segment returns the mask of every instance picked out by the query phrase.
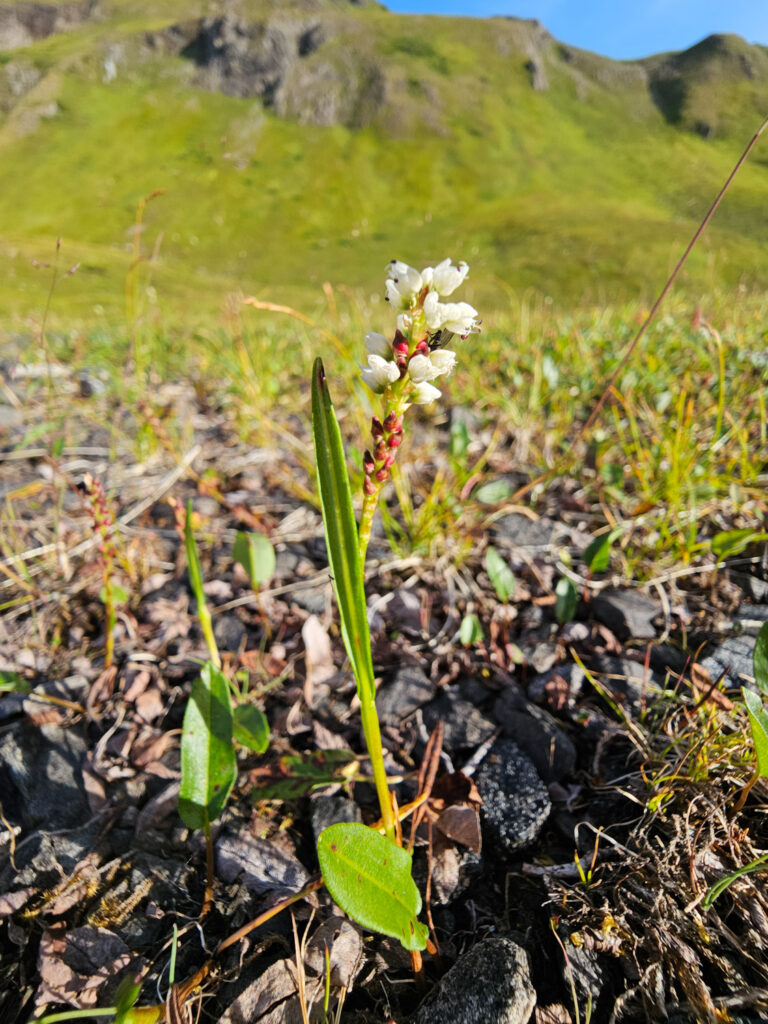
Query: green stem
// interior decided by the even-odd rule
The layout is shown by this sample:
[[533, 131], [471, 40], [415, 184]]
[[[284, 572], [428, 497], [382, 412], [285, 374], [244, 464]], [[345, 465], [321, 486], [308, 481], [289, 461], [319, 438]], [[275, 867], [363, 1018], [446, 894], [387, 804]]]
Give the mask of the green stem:
[[358, 685], [358, 692], [361, 708], [361, 722], [372, 768], [375, 787], [381, 810], [382, 821], [387, 837], [395, 841], [396, 825], [390, 792], [383, 760], [383, 752], [379, 720], [375, 704], [375, 692], [368, 694], [362, 693]]

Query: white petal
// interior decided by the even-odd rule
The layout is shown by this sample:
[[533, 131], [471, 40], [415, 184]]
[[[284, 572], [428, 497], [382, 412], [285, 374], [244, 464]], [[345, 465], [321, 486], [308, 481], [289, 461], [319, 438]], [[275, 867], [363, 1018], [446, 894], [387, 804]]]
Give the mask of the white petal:
[[455, 366], [457, 359], [456, 353], [450, 350], [443, 349], [439, 349], [431, 353], [430, 360], [436, 376], [451, 373]]
[[434, 291], [430, 291], [426, 297], [423, 306], [426, 322], [429, 328], [434, 331], [441, 329], [444, 323], [444, 312], [446, 307], [440, 304], [438, 300], [438, 293]]
[[407, 314], [403, 313], [398, 315], [397, 320], [397, 327], [401, 334], [407, 336], [411, 329], [413, 322], [412, 317]]
[[388, 386], [399, 378], [400, 372], [396, 364], [392, 361], [388, 361], [375, 354], [371, 354], [368, 358], [368, 367], [361, 368], [361, 375], [364, 382], [376, 393], [380, 393], [386, 390]]
[[416, 296], [421, 290], [423, 286], [422, 278], [418, 271], [401, 261], [392, 260], [388, 266], [387, 285], [387, 294], [391, 302], [395, 301], [390, 297], [393, 290], [397, 293], [404, 308], [408, 307]]
[[441, 397], [441, 392], [435, 387], [427, 382], [423, 382], [415, 384], [409, 396], [412, 403], [419, 404], [428, 404], [435, 401]]
[[450, 260], [445, 260], [435, 268], [431, 281], [430, 287], [443, 296], [448, 296], [463, 283], [467, 275], [469, 268], [465, 262], [461, 261], [457, 267], [453, 267]]
[[462, 336], [479, 331], [480, 327], [477, 317], [477, 312], [469, 303], [462, 302], [458, 303], [450, 303], [442, 305], [442, 321], [441, 325], [454, 333]]
[[408, 364], [408, 374], [411, 380], [417, 384], [421, 382], [429, 381], [440, 375], [441, 371], [434, 366], [429, 356], [418, 354], [411, 357]]
[[392, 356], [392, 346], [391, 341], [384, 336], [376, 332], [371, 331], [366, 334], [364, 340], [368, 354], [374, 354], [385, 359]]

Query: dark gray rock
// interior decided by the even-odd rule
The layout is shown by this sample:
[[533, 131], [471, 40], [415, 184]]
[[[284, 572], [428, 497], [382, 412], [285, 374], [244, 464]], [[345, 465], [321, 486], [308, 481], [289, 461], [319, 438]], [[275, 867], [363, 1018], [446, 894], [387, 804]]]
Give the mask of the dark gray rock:
[[585, 678], [583, 669], [574, 663], [563, 663], [547, 671], [537, 674], [528, 685], [528, 693], [532, 700], [541, 703], [546, 703], [560, 714], [572, 711], [582, 688]]
[[492, 533], [497, 540], [502, 540], [514, 547], [528, 549], [547, 549], [558, 540], [562, 539], [567, 535], [567, 531], [552, 520], [543, 518], [537, 519], [532, 519], [520, 513], [510, 513], [497, 520], [492, 527]]
[[478, 772], [476, 783], [482, 799], [481, 817], [485, 832], [493, 844], [507, 854], [512, 854], [534, 842], [551, 811], [551, 804], [547, 790], [530, 759], [511, 739], [498, 739]]
[[516, 697], [505, 689], [498, 698], [494, 707], [495, 718], [502, 727], [506, 738], [513, 740], [531, 759], [540, 778], [546, 783], [558, 781], [573, 773], [576, 761], [576, 750], [573, 743], [547, 711], [526, 701], [521, 708]]
[[452, 752], [461, 748], [476, 748], [488, 739], [496, 729], [495, 723], [472, 704], [460, 698], [454, 690], [447, 690], [423, 708], [424, 723], [429, 731], [433, 730], [438, 721], [442, 721], [444, 729], [443, 746], [447, 751]]
[[381, 722], [387, 725], [398, 725], [434, 697], [437, 688], [435, 683], [431, 682], [419, 667], [404, 665], [397, 669], [391, 680], [382, 685], [377, 694], [376, 704]]
[[590, 660], [590, 667], [598, 676], [600, 682], [617, 702], [634, 715], [640, 713], [648, 702], [655, 700], [661, 692], [665, 682], [665, 677], [657, 673], [649, 666], [647, 670], [644, 664], [630, 659], [597, 653]]
[[296, 857], [275, 843], [257, 838], [244, 830], [236, 834], [225, 833], [216, 841], [215, 852], [217, 874], [226, 882], [240, 881], [248, 890], [255, 893], [274, 892], [281, 896], [286, 896], [303, 888], [309, 880], [308, 874]]
[[93, 849], [100, 832], [104, 827], [104, 817], [93, 819], [80, 828], [56, 832], [40, 831], [34, 833], [17, 845], [12, 864], [8, 847], [3, 847], [0, 856], [0, 892], [7, 895], [31, 885], [36, 888], [52, 888], [71, 875], [76, 865]]
[[702, 667], [706, 669], [713, 681], [718, 679], [724, 672], [726, 685], [730, 687], [739, 687], [743, 686], [754, 687], [753, 664], [755, 637], [746, 635], [739, 635], [728, 638], [711, 650], [701, 662]]
[[527, 953], [508, 938], [490, 937], [479, 942], [459, 959], [421, 1005], [411, 1024], [516, 1024], [527, 1024], [535, 1008], [536, 996], [531, 980]]
[[311, 797], [311, 819], [313, 832], [316, 842], [321, 832], [330, 825], [343, 822], [362, 822], [361, 811], [355, 801], [341, 795], [332, 795], [316, 794]]
[[593, 616], [609, 628], [620, 640], [635, 639], [654, 639], [659, 631], [653, 625], [654, 620], [662, 614], [662, 608], [658, 603], [634, 590], [616, 590], [610, 589], [603, 591], [591, 600], [590, 606]]
[[242, 642], [246, 637], [247, 630], [244, 624], [236, 615], [230, 614], [213, 616], [213, 630], [217, 645], [221, 651], [235, 653], [239, 651]]
[[25, 720], [15, 724], [0, 737], [0, 787], [4, 813], [10, 821], [21, 824], [26, 830], [41, 826], [49, 830], [73, 828], [90, 820], [91, 815], [83, 782], [82, 765], [87, 749], [80, 727], [72, 726], [66, 728], [50, 723], [36, 726]]
[[566, 988], [570, 988], [571, 981], [575, 987], [579, 1001], [584, 1006], [590, 998], [593, 1004], [597, 1002], [605, 983], [604, 972], [601, 967], [599, 954], [582, 946], [573, 945], [569, 942], [567, 945], [568, 963], [563, 965], [563, 977]]

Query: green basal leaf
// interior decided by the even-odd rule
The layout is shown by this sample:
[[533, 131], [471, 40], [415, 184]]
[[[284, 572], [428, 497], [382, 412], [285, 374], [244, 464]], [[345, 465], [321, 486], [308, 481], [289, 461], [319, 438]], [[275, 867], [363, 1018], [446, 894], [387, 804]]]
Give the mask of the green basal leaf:
[[753, 656], [754, 675], [756, 684], [759, 690], [764, 694], [768, 695], [768, 622], [764, 622], [758, 634], [755, 645]]
[[503, 557], [494, 547], [488, 547], [485, 558], [485, 567], [493, 586], [500, 601], [506, 602], [514, 595], [516, 584], [515, 576]]
[[768, 777], [768, 716], [763, 707], [760, 697], [752, 691], [742, 688], [742, 695], [747, 708], [756, 756], [758, 774], [762, 777]]
[[479, 503], [491, 505], [498, 504], [504, 501], [512, 495], [513, 489], [509, 481], [502, 479], [496, 479], [480, 486], [474, 491], [473, 496]]
[[592, 573], [603, 572], [607, 570], [610, 564], [611, 550], [614, 542], [623, 533], [623, 528], [616, 528], [607, 533], [595, 537], [585, 549], [582, 554], [583, 562]]
[[269, 580], [275, 572], [276, 564], [276, 557], [274, 547], [267, 537], [258, 533], [250, 533], [239, 531], [237, 535], [233, 549], [233, 559], [243, 566], [254, 589], [258, 588]]
[[579, 601], [579, 595], [572, 581], [566, 577], [562, 577], [558, 582], [555, 589], [556, 596], [555, 613], [558, 623], [563, 624], [572, 621], [577, 609]]
[[358, 545], [358, 531], [353, 509], [349, 480], [340, 432], [321, 361], [318, 357], [314, 363], [312, 383], [312, 422], [319, 488], [330, 568], [339, 609], [342, 634], [360, 691], [361, 699], [371, 700], [375, 692], [369, 629], [365, 596], [363, 568]]
[[30, 693], [32, 689], [31, 683], [17, 673], [12, 671], [2, 670], [0, 673], [0, 693], [7, 692]]
[[422, 905], [421, 895], [411, 876], [411, 855], [388, 839], [365, 825], [354, 823], [343, 823], [328, 826], [318, 838], [318, 856], [323, 879], [335, 902], [351, 917], [364, 927], [399, 940], [407, 950], [420, 950], [426, 947], [428, 928], [417, 919]]
[[283, 755], [275, 765], [269, 765], [254, 770], [255, 783], [252, 795], [254, 801], [269, 799], [289, 800], [302, 798], [318, 787], [347, 782], [358, 773], [359, 765], [357, 757], [351, 751], [331, 749], [327, 750], [317, 750], [306, 756], [294, 755]]
[[128, 1024], [132, 1015], [131, 1011], [139, 996], [141, 989], [141, 978], [133, 975], [127, 975], [120, 983], [115, 994], [115, 1015], [113, 1024]]
[[768, 533], [749, 528], [743, 528], [719, 532], [713, 536], [710, 543], [712, 551], [718, 559], [731, 557], [741, 553], [749, 546], [754, 543], [758, 543], [768, 539]]
[[484, 636], [481, 624], [477, 616], [473, 613], [466, 613], [463, 618], [460, 625], [459, 635], [461, 644], [466, 647], [483, 640]]
[[254, 705], [244, 704], [235, 707], [233, 717], [233, 736], [238, 743], [257, 753], [262, 753], [268, 748], [270, 732], [268, 721], [264, 713]]
[[179, 797], [179, 813], [186, 826], [193, 829], [206, 828], [222, 811], [235, 781], [237, 769], [233, 738], [233, 719], [229, 687], [226, 677], [209, 661], [203, 666], [200, 677], [194, 682], [184, 716], [181, 743], [181, 766], [182, 776]]
[[466, 423], [461, 420], [453, 420], [451, 423], [449, 447], [450, 455], [461, 460], [465, 457], [470, 444], [470, 435]]

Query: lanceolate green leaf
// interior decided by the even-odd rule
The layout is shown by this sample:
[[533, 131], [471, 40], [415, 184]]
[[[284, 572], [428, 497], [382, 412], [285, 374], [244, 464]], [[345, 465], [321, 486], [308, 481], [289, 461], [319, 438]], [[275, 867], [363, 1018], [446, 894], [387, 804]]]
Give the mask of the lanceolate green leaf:
[[236, 758], [233, 743], [233, 721], [229, 686], [225, 677], [210, 661], [203, 666], [200, 677], [193, 684], [184, 717], [181, 744], [181, 761], [182, 777], [179, 798], [179, 813], [185, 824], [192, 829], [206, 828], [222, 811], [236, 778]]
[[266, 536], [258, 533], [238, 531], [233, 550], [233, 557], [235, 561], [242, 565], [248, 575], [252, 587], [257, 588], [267, 582], [274, 573], [276, 565], [276, 557], [274, 547]]
[[758, 774], [762, 777], [768, 777], [768, 715], [763, 708], [762, 702], [759, 695], [749, 690], [743, 689], [742, 693], [747, 709], [754, 743]]
[[503, 557], [492, 545], [486, 550], [485, 567], [493, 586], [500, 601], [505, 602], [514, 594], [516, 586], [515, 576]]
[[321, 833], [318, 842], [318, 856], [324, 881], [336, 903], [351, 917], [364, 927], [398, 939], [407, 950], [420, 950], [425, 948], [429, 929], [417, 919], [422, 903], [421, 896], [411, 876], [411, 855], [390, 840], [364, 825], [355, 823], [342, 823], [330, 826]]
[[756, 684], [762, 693], [768, 695], [768, 621], [761, 628], [757, 637], [753, 655], [754, 675]]
[[370, 698], [374, 693], [373, 671], [364, 586], [363, 568], [358, 548], [358, 535], [341, 435], [328, 389], [322, 362], [318, 357], [314, 363], [312, 385], [312, 418], [319, 487], [330, 567], [338, 604], [343, 638], [361, 693]]
[[266, 717], [260, 709], [253, 705], [245, 704], [235, 707], [233, 721], [233, 734], [236, 741], [256, 753], [263, 753], [269, 745], [269, 725]]

